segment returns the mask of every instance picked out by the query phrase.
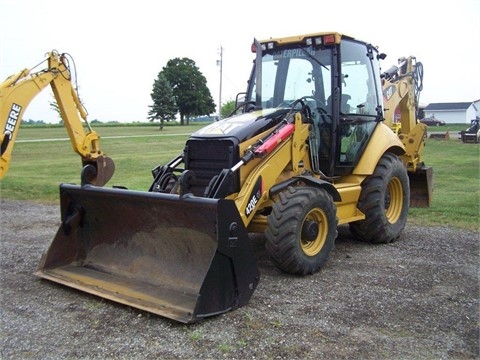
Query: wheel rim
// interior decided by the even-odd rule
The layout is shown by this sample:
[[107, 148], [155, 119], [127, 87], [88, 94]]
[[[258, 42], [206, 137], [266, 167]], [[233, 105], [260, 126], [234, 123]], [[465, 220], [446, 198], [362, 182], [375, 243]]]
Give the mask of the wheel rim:
[[385, 199], [385, 205], [386, 217], [389, 222], [393, 224], [397, 222], [401, 215], [402, 210], [403, 206], [403, 190], [402, 185], [400, 179], [396, 178], [392, 178], [389, 182], [387, 187], [387, 191]]
[[300, 241], [303, 252], [308, 256], [313, 256], [319, 253], [324, 245], [327, 237], [328, 231], [328, 226], [327, 217], [325, 213], [320, 209], [312, 209], [307, 215], [302, 225], [301, 237]]

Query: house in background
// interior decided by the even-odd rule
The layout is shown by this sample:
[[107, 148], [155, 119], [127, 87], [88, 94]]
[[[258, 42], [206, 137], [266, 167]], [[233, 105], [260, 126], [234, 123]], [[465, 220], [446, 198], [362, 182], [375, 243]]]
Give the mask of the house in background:
[[473, 102], [442, 103], [430, 103], [423, 109], [424, 113], [424, 117], [429, 117], [433, 116], [438, 119], [446, 122], [447, 123], [461, 123], [470, 124], [471, 120], [477, 118], [475, 117], [480, 117], [480, 99]]

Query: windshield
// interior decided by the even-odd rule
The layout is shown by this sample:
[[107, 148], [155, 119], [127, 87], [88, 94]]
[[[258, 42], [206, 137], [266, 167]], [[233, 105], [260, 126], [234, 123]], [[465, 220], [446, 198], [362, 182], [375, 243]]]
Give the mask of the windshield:
[[[322, 107], [326, 110], [332, 87], [331, 82], [331, 50], [320, 46], [313, 46], [301, 48], [295, 47], [288, 47], [264, 52], [262, 60], [262, 75], [261, 104], [262, 108], [285, 107], [289, 107], [292, 102], [298, 99], [303, 98], [307, 103], [315, 102], [316, 104], [312, 108]], [[249, 96], [249, 101], [255, 101], [256, 84], [255, 83]], [[331, 113], [330, 109], [327, 113]]]
[[370, 115], [374, 116], [378, 115], [378, 106], [382, 106], [378, 99], [382, 99], [380, 91], [381, 87], [377, 81], [380, 77], [375, 70], [379, 68], [376, 56], [369, 56], [364, 44], [351, 41], [343, 41], [341, 44], [341, 67], [342, 81], [341, 85], [342, 99], [340, 110], [341, 114], [355, 114]]

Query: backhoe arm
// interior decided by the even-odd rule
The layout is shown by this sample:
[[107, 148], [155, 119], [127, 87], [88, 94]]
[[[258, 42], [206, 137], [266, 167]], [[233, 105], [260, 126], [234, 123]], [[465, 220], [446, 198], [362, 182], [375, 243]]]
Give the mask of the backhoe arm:
[[[0, 84], [0, 124], [2, 131], [0, 135], [0, 180], [4, 177], [8, 170], [10, 164], [12, 151], [24, 112], [33, 98], [49, 85], [51, 86], [74, 151], [80, 155], [83, 166], [92, 165], [93, 167], [87, 167], [88, 171], [84, 172], [82, 181], [102, 186], [110, 179], [114, 171], [113, 161], [102, 152], [99, 145], [99, 135], [91, 129], [87, 121], [87, 114], [79, 99], [78, 95], [72, 84], [67, 60], [64, 54], [60, 55], [55, 51], [51, 51], [48, 56], [48, 67], [41, 71], [31, 74], [29, 69], [25, 69], [9, 78]], [[85, 131], [83, 122], [89, 130]]]
[[406, 153], [401, 157], [410, 172], [415, 172], [422, 165], [421, 156], [425, 147], [424, 139], [427, 130], [425, 125], [417, 122], [417, 112], [418, 108], [419, 94], [422, 89], [423, 65], [413, 57], [399, 59], [399, 65], [390, 68], [382, 74], [382, 83], [384, 99], [385, 117], [385, 124], [392, 127], [395, 111], [399, 110], [399, 120], [401, 127], [401, 133], [399, 137], [405, 147]]
[[399, 59], [399, 66], [393, 66], [382, 74], [382, 82], [384, 99], [385, 117], [385, 123], [391, 127], [393, 119], [395, 115], [395, 111], [398, 107], [400, 114], [399, 118], [401, 129], [398, 136], [405, 148], [405, 153], [401, 157], [402, 161], [407, 168], [410, 184], [410, 207], [428, 207], [431, 203], [433, 188], [433, 168], [425, 166], [422, 160], [422, 156], [425, 146], [425, 140], [427, 133], [427, 126], [417, 121], [417, 112], [419, 101], [419, 94], [422, 89], [423, 65], [413, 57]]

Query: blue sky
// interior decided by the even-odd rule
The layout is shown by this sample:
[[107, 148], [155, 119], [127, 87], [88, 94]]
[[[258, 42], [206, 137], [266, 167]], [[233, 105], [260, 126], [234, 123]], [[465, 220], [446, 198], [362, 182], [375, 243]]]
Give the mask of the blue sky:
[[[435, 102], [467, 102], [480, 99], [480, 0], [466, 0], [434, 2], [411, 1], [350, 0], [334, 1], [305, 0], [288, 4], [270, 0], [259, 1], [245, 0], [227, 5], [225, 1], [216, 0], [163, 2], [147, 0], [127, 1], [103, 1], [1, 0], [0, 5], [0, 80], [25, 68], [31, 68], [43, 60], [46, 53], [54, 49], [70, 54], [75, 61], [81, 98], [89, 113], [90, 120], [131, 122], [146, 120], [153, 82], [157, 75], [170, 59], [177, 57], [191, 57], [205, 76], [214, 101], [218, 104], [220, 77], [217, 62], [221, 45], [223, 49], [222, 103], [235, 98], [237, 93], [245, 90], [253, 59], [250, 46], [254, 38], [262, 39], [323, 31], [338, 31], [372, 43], [388, 56], [383, 63], [384, 70], [397, 62], [398, 57], [413, 55], [424, 65], [424, 88], [419, 101], [424, 104]], [[35, 98], [27, 109], [24, 118], [57, 123], [58, 117], [47, 104], [52, 99], [50, 90], [45, 90]]]

